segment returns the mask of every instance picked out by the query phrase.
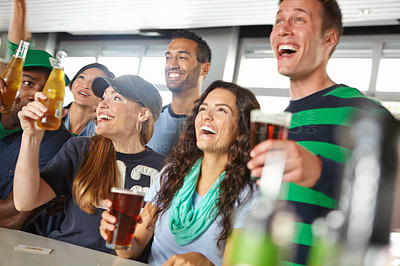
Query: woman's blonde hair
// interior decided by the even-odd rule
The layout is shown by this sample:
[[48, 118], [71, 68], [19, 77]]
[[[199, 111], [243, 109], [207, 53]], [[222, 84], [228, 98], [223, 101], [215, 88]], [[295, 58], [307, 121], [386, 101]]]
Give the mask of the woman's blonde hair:
[[113, 186], [117, 186], [119, 178], [118, 175], [118, 171], [116, 163], [116, 153], [113, 144], [111, 140], [99, 135], [91, 137], [90, 142], [90, 146], [81, 164], [80, 169], [73, 183], [72, 194], [75, 201], [80, 208], [87, 213], [92, 214], [94, 213], [96, 206], [100, 205], [100, 204], [103, 199], [110, 198], [110, 191]]
[[154, 127], [155, 121], [152, 115], [146, 121], [142, 122], [142, 129], [140, 133], [140, 139], [142, 144], [145, 145], [149, 142], [152, 136], [154, 131]]

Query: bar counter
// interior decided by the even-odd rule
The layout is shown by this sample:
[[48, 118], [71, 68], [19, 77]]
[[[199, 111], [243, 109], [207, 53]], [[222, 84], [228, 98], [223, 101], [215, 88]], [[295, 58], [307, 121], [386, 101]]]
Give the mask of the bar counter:
[[[131, 260], [120, 258], [114, 255], [109, 254], [71, 244], [64, 242], [40, 236], [22, 231], [0, 228], [0, 265], [19, 266], [24, 266], [28, 265], [33, 266], [68, 266], [72, 265], [77, 266], [134, 266], [144, 266], [145, 264]], [[37, 254], [20, 251], [16, 251], [14, 248], [20, 244], [44, 248], [52, 248], [53, 250], [49, 255]]]

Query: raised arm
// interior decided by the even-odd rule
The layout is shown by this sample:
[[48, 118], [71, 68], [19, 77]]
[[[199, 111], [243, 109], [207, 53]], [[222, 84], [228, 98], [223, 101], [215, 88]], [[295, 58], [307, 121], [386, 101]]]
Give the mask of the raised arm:
[[31, 210], [47, 202], [56, 196], [56, 195], [52, 189], [44, 180], [40, 178], [38, 156], [39, 158], [39, 150], [41, 141], [45, 132], [36, 125], [36, 120], [43, 115], [47, 108], [39, 102], [38, 99], [46, 99], [46, 96], [41, 92], [35, 93], [35, 101], [30, 103], [21, 110], [18, 114], [23, 131], [19, 156], [16, 166], [14, 178], [14, 203], [17, 210], [22, 211], [26, 211]]
[[10, 16], [10, 21], [8, 33], [8, 39], [12, 42], [18, 44], [20, 40], [28, 41], [31, 37], [31, 33], [27, 31], [26, 22], [26, 5], [25, 0], [13, 0], [11, 18]]

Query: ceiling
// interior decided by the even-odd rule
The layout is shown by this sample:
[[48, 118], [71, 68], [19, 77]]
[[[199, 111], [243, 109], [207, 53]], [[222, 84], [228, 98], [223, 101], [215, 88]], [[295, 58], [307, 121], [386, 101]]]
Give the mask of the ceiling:
[[[55, 32], [66, 32], [79, 35], [94, 34], [134, 34], [146, 29], [160, 29], [199, 28], [252, 25], [268, 25], [273, 23], [277, 7], [277, 0], [150, 0], [26, 0], [28, 9], [27, 16], [29, 30], [34, 33]], [[399, 25], [400, 17], [400, 0], [337, 0], [342, 10], [344, 26]], [[10, 17], [12, 0], [0, 0], [0, 31], [7, 31]]]

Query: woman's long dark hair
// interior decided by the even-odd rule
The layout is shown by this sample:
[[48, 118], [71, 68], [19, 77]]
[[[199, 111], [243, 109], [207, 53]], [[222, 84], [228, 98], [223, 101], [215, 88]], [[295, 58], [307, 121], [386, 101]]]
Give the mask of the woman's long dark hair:
[[183, 124], [179, 138], [176, 144], [167, 158], [166, 168], [161, 177], [161, 187], [160, 191], [157, 195], [155, 204], [158, 208], [154, 213], [153, 223], [149, 226], [153, 226], [159, 215], [164, 214], [166, 210], [170, 208], [173, 199], [176, 193], [182, 186], [186, 175], [196, 161], [203, 156], [203, 152], [196, 146], [195, 123], [195, 119], [199, 111], [199, 107], [203, 102], [209, 93], [215, 89], [222, 88], [232, 92], [236, 97], [236, 105], [239, 113], [238, 120], [238, 136], [232, 145], [230, 145], [228, 152], [228, 162], [225, 168], [226, 174], [225, 178], [220, 185], [220, 195], [216, 202], [217, 207], [221, 216], [221, 220], [222, 230], [218, 238], [217, 246], [220, 247], [221, 241], [226, 240], [232, 228], [232, 220], [235, 209], [235, 203], [241, 204], [239, 197], [240, 192], [246, 187], [250, 187], [250, 195], [253, 191], [253, 182], [250, 177], [250, 172], [246, 166], [250, 158], [249, 154], [250, 150], [249, 137], [250, 111], [260, 107], [258, 102], [252, 92], [235, 84], [219, 80], [212, 83], [195, 103], [195, 105], [191, 113]]

